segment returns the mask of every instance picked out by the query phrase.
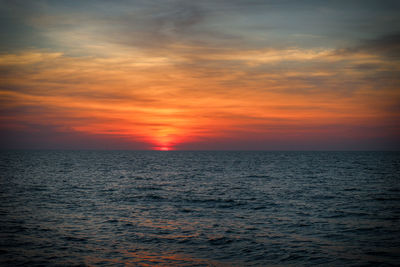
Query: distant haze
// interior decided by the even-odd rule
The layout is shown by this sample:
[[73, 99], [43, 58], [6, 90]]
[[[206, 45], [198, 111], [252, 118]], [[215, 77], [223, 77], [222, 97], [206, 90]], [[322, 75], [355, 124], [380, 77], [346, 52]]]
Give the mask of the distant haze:
[[274, 1], [262, 0], [180, 1], [176, 0], [88, 1], [0, 1], [0, 149], [91, 149], [186, 150], [400, 150], [400, 1]]

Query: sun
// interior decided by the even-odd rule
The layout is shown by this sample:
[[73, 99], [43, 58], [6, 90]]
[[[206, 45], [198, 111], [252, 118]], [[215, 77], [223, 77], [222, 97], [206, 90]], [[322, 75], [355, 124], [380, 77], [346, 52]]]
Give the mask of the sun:
[[162, 146], [158, 147], [154, 147], [154, 150], [163, 151], [168, 151], [173, 150], [172, 147]]

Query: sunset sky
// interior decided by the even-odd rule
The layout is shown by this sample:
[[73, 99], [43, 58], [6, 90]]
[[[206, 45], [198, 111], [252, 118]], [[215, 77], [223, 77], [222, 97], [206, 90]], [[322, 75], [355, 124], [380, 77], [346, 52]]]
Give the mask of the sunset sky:
[[180, 150], [400, 150], [400, 1], [348, 1], [227, 0], [201, 1], [151, 0], [111, 1], [32, 1], [0, 1], [0, 149], [99, 149]]

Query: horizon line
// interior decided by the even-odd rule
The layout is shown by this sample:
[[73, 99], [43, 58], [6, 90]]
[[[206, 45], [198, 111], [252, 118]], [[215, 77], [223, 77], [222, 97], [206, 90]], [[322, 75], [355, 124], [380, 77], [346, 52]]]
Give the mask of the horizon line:
[[375, 149], [355, 149], [343, 150], [315, 149], [292, 149], [294, 150], [284, 149], [280, 150], [274, 149], [256, 150], [248, 149], [250, 150], [240, 149], [219, 149], [191, 150], [175, 149], [165, 150], [143, 149], [109, 149], [87, 148], [83, 149], [71, 148], [0, 148], [0, 152], [9, 151], [100, 151], [115, 151], [138, 152], [400, 152], [400, 149], [392, 149], [394, 150], [382, 149], [379, 150]]

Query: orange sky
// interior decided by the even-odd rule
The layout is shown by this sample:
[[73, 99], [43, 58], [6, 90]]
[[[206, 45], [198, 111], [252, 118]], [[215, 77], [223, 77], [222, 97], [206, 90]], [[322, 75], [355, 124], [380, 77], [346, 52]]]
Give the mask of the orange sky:
[[[1, 109], [0, 120], [2, 148], [144, 149], [238, 149], [242, 150], [339, 149], [398, 149], [400, 132], [399, 121], [400, 104], [398, 46], [398, 36], [388, 40], [384, 32], [369, 36], [365, 42], [343, 38], [342, 43], [348, 42], [347, 46], [336, 44], [326, 45], [332, 36], [316, 36], [316, 45], [304, 45], [311, 37], [294, 37], [303, 33], [294, 28], [293, 33], [276, 30], [268, 34], [277, 42], [285, 35], [288, 42], [275, 46], [251, 31], [252, 27], [264, 25], [254, 10], [246, 10], [249, 19], [255, 18], [251, 26], [232, 10], [219, 19], [214, 13], [205, 11], [197, 21], [191, 21], [198, 16], [196, 4], [177, 5], [167, 9], [160, 4], [159, 8], [142, 7], [155, 17], [136, 17], [142, 24], [131, 30], [121, 27], [125, 12], [122, 7], [109, 14], [103, 9], [87, 15], [72, 12], [77, 7], [64, 7], [56, 6], [37, 7], [28, 18], [22, 12], [28, 8], [3, 5], [3, 11], [13, 9], [21, 24], [34, 28], [32, 36], [42, 36], [46, 42], [40, 45], [30, 41], [16, 48], [4, 43], [0, 57], [1, 80], [0, 97]], [[239, 28], [232, 32], [222, 30], [228, 23], [233, 15]], [[172, 12], [168, 20], [155, 23], [166, 12]], [[131, 40], [125, 40], [127, 32], [138, 37]], [[157, 26], [152, 27], [141, 20], [147, 20]], [[102, 32], [112, 27], [115, 22], [115, 31]], [[23, 43], [24, 37], [14, 42]], [[251, 29], [249, 33], [239, 27]], [[105, 17], [112, 22], [105, 24]], [[65, 25], [57, 20], [66, 20]]]

